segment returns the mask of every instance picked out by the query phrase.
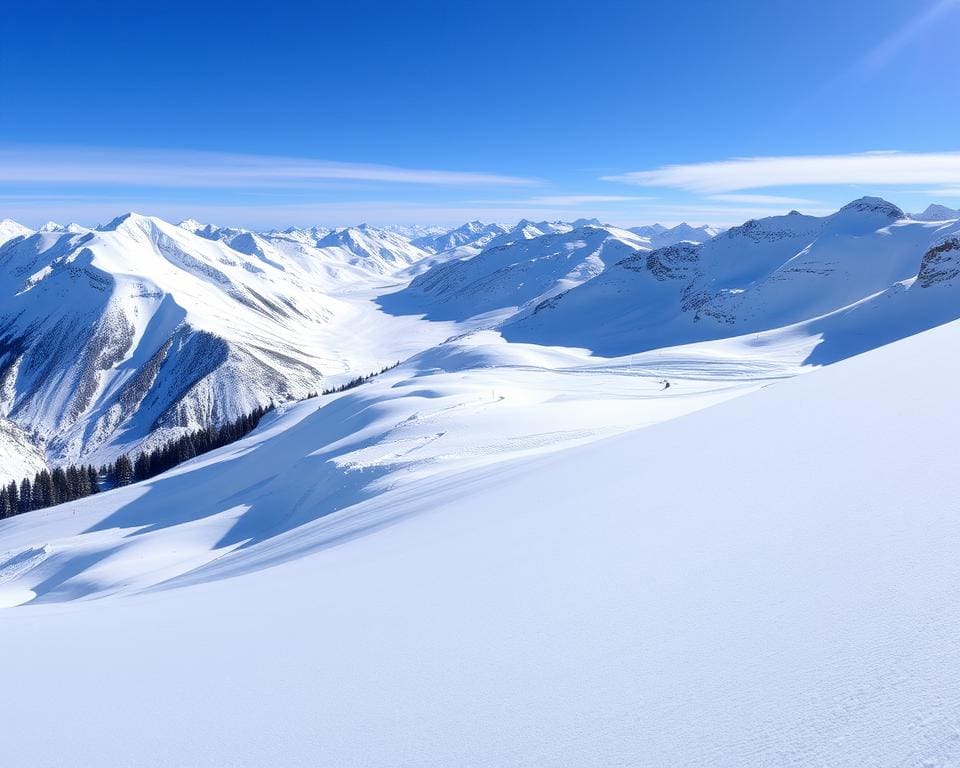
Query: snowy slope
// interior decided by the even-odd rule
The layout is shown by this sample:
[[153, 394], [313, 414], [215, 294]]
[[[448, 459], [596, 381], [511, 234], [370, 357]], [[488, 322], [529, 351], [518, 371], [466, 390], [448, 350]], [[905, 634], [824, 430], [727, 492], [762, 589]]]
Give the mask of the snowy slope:
[[[185, 575], [200, 564], [217, 558], [219, 568], [255, 569], [275, 537], [331, 511], [395, 490], [475, 467], [552, 452], [687, 413], [797, 373], [806, 349], [784, 346], [774, 355], [768, 347], [759, 356], [749, 345], [727, 344], [669, 350], [617, 360], [596, 360], [575, 351], [507, 344], [498, 334], [488, 331], [464, 335], [424, 352], [359, 389], [281, 408], [282, 416], [256, 436], [189, 463], [159, 480], [83, 502], [99, 518], [95, 525], [74, 506], [18, 517], [5, 538], [5, 548], [35, 549], [41, 537], [47, 554], [5, 582], [0, 602], [58, 601], [138, 590]], [[310, 550], [310, 539], [297, 537], [300, 554]], [[70, 578], [50, 580], [53, 573], [67, 570]], [[131, 528], [142, 529], [137, 537], [129, 537]], [[158, 556], [143, 560], [145, 549]], [[224, 497], [237, 501], [224, 507]]]
[[[917, 222], [905, 217], [897, 207], [876, 198], [863, 198], [823, 218], [793, 214], [746, 222], [701, 245], [683, 243], [625, 259], [592, 281], [542, 303], [502, 331], [512, 340], [587, 347], [601, 354], [621, 354], [675, 344], [734, 336], [807, 323], [799, 332], [828, 336], [842, 330], [851, 319], [849, 310], [865, 301], [880, 312], [872, 313], [872, 325], [883, 330], [873, 339], [871, 327], [858, 327], [862, 337], [860, 348], [832, 352], [820, 362], [828, 362], [957, 317], [955, 296], [949, 291], [926, 292], [916, 280], [928, 252], [960, 231], [960, 222]], [[896, 315], [896, 322], [880, 316], [888, 311]], [[901, 323], [900, 334], [890, 334], [897, 322]]]
[[574, 229], [528, 237], [519, 236], [506, 244], [489, 246], [473, 258], [452, 260], [432, 266], [430, 270], [416, 277], [406, 290], [390, 295], [382, 303], [391, 312], [424, 312], [428, 318], [462, 320], [480, 316], [487, 319], [509, 316], [525, 306], [538, 303], [556, 294], [593, 278], [609, 266], [638, 251], [647, 249], [646, 241], [628, 231], [609, 226], [584, 225]]
[[[0, 523], [0, 550], [14, 547], [0, 568], [11, 598], [41, 568], [34, 591], [64, 601], [153, 566], [158, 580], [169, 557], [191, 542], [199, 553], [210, 540], [226, 553], [252, 534], [267, 539], [151, 593], [70, 605], [37, 605], [0, 612], [0, 653], [19, 662], [5, 667], [5, 684], [17, 700], [4, 714], [5, 758], [14, 764], [63, 765], [612, 766], [948, 766], [959, 760], [956, 646], [960, 477], [954, 470], [958, 414], [952, 396], [960, 361], [942, 351], [957, 346], [960, 327], [952, 325], [691, 415], [549, 456], [536, 449], [505, 464], [477, 464], [467, 472], [377, 489], [380, 495], [330, 505], [339, 483], [373, 467], [331, 469], [329, 448], [312, 457], [307, 449], [394, 419], [391, 402], [419, 400], [427, 425], [436, 415], [469, 426], [484, 404], [450, 412], [442, 401], [463, 371], [450, 370], [438, 389], [420, 378], [438, 359], [307, 412], [301, 405], [237, 446], [151, 482], [72, 505]], [[126, 531], [127, 549], [71, 559], [52, 537], [85, 530], [90, 542]], [[186, 489], [222, 514], [184, 523]], [[401, 463], [419, 447], [394, 434], [388, 460]], [[261, 482], [278, 468], [294, 486], [270, 497]], [[151, 544], [173, 524], [182, 528], [179, 541]], [[479, 350], [466, 367], [478, 370], [487, 351]], [[915, 380], [927, 382], [923, 398], [912, 395]], [[398, 383], [407, 393], [380, 402]]]
[[0, 483], [4, 483], [14, 480], [18, 481], [25, 477], [33, 478], [36, 473], [46, 467], [45, 457], [41, 451], [23, 430], [0, 416]]

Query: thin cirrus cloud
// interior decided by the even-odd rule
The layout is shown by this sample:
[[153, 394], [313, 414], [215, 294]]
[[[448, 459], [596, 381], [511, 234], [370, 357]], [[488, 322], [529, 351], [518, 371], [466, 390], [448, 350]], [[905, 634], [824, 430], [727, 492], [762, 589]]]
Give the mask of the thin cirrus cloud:
[[308, 158], [282, 157], [202, 151], [27, 147], [0, 147], [0, 183], [70, 184], [75, 185], [185, 188], [284, 188], [295, 189], [332, 183], [357, 182], [444, 186], [537, 186], [540, 182], [535, 179], [484, 172], [417, 169], [371, 164], [322, 161]]
[[722, 202], [767, 205], [818, 205], [817, 201], [806, 198], [773, 195], [742, 193], [737, 194], [721, 194], [709, 195], [708, 199]]
[[776, 187], [838, 185], [960, 185], [960, 152], [907, 153], [893, 150], [841, 155], [783, 156], [737, 158], [721, 161], [661, 166], [655, 169], [602, 177], [606, 181], [615, 181], [647, 187], [663, 187], [710, 195]]
[[604, 195], [545, 195], [532, 197], [518, 202], [539, 205], [577, 206], [603, 203], [610, 203], [633, 202], [650, 200], [655, 198], [648, 196]]

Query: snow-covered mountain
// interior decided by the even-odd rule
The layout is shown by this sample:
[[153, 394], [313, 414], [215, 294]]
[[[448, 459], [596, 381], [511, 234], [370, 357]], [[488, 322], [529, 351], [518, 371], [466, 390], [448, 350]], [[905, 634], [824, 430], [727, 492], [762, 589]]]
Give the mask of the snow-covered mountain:
[[356, 227], [349, 227], [331, 232], [316, 242], [316, 247], [328, 255], [369, 271], [381, 274], [389, 274], [409, 266], [424, 258], [428, 254], [397, 233], [364, 224]]
[[513, 229], [499, 224], [485, 224], [479, 221], [472, 221], [451, 230], [439, 234], [423, 236], [411, 241], [413, 245], [431, 253], [438, 253], [466, 247], [473, 247], [479, 250], [488, 245], [493, 238], [506, 233]]
[[[97, 229], [48, 223], [37, 233], [7, 220], [0, 261], [0, 416], [7, 419], [8, 454], [31, 445], [29, 467], [45, 455], [51, 462], [102, 461], [209, 423], [220, 423], [262, 404], [315, 392], [329, 375], [365, 373], [451, 334], [451, 324], [383, 313], [372, 302], [377, 286], [451, 258], [457, 260], [476, 255], [488, 241], [510, 233], [509, 242], [531, 243], [544, 232], [572, 232], [571, 224], [521, 222], [516, 228], [469, 224], [455, 230], [448, 250], [430, 254], [397, 232], [364, 225], [331, 231], [314, 228], [262, 233], [186, 220], [176, 227], [158, 219], [130, 214]], [[501, 274], [504, 301], [537, 300], [592, 276], [597, 271], [643, 243], [620, 231], [613, 246], [601, 242], [607, 235], [540, 243], [557, 261], [549, 270], [545, 260], [538, 266], [540, 289], [529, 277], [525, 286], [509, 286], [516, 274]], [[20, 469], [8, 463], [2, 474], [16, 476]]]
[[178, 226], [192, 233], [209, 240], [220, 240], [228, 242], [234, 237], [247, 232], [247, 230], [236, 228], [226, 227], [222, 227], [212, 224], [204, 224], [193, 219], [187, 219], [180, 222]]
[[649, 239], [651, 247], [658, 248], [676, 244], [682, 242], [702, 243], [714, 237], [724, 230], [707, 225], [695, 227], [684, 222], [671, 228], [658, 224], [630, 228], [630, 231], [638, 235]]
[[947, 207], [940, 204], [930, 204], [922, 213], [912, 214], [912, 218], [921, 221], [946, 221], [960, 219], [960, 210]]
[[315, 228], [263, 233], [186, 221], [179, 226], [132, 213], [98, 229], [50, 224], [35, 232], [6, 220], [0, 256], [0, 411], [9, 455], [29, 444], [28, 466], [39, 461], [100, 460], [211, 422], [216, 424], [260, 405], [317, 391], [328, 376], [365, 373], [469, 328], [498, 327], [508, 340], [587, 348], [599, 354], [625, 354], [677, 344], [792, 328], [799, 336], [821, 338], [809, 362], [828, 362], [953, 318], [958, 220], [915, 220], [887, 202], [867, 197], [826, 218], [793, 214], [748, 222], [704, 241], [652, 249], [653, 238], [693, 235], [689, 229], [652, 227], [644, 234], [589, 222], [519, 222], [514, 228], [476, 222], [411, 240], [399, 232], [364, 225], [331, 231]]
[[333, 230], [328, 228], [313, 226], [315, 227], [303, 228], [291, 227], [281, 231], [274, 230], [266, 234], [275, 236], [284, 235], [288, 238], [292, 238], [301, 242], [315, 245], [317, 241], [330, 234]]
[[[624, 354], [669, 345], [741, 335], [806, 323], [804, 332], [823, 336], [817, 360], [835, 359], [945, 321], [960, 314], [952, 286], [954, 252], [949, 247], [960, 228], [960, 222], [916, 222], [895, 206], [878, 198], [863, 198], [824, 218], [793, 214], [746, 222], [700, 245], [683, 243], [626, 258], [592, 281], [540, 303], [534, 310], [502, 328], [508, 338], [521, 341], [586, 347], [602, 354]], [[925, 290], [936, 282], [940, 291]]]
[[579, 226], [551, 224], [554, 231], [544, 234], [540, 226], [522, 222], [513, 230], [494, 237], [483, 251], [471, 258], [449, 260], [436, 265], [414, 279], [406, 290], [385, 297], [382, 301], [384, 307], [393, 312], [422, 312], [432, 319], [466, 320], [479, 316], [501, 319], [531, 304], [535, 304], [595, 277], [606, 267], [647, 248], [647, 241], [626, 230], [590, 224]]
[[314, 227], [303, 229], [292, 227], [282, 231], [260, 232], [200, 223], [189, 218], [179, 224], [181, 228], [206, 239], [223, 241], [233, 249], [271, 262], [282, 268], [288, 259], [300, 269], [323, 281], [322, 286], [334, 292], [340, 287], [368, 278], [372, 275], [381, 276], [407, 267], [428, 255], [412, 246], [406, 237], [397, 231], [365, 225], [337, 230]]
[[364, 224], [335, 230], [320, 227], [300, 228], [292, 227], [282, 231], [256, 232], [248, 230], [201, 223], [188, 218], [179, 224], [181, 228], [206, 239], [223, 241], [235, 249], [250, 255], [257, 254], [266, 259], [268, 251], [282, 251], [295, 257], [301, 266], [315, 272], [324, 268], [353, 267], [362, 273], [383, 275], [405, 268], [426, 256], [426, 252], [412, 244], [404, 228], [379, 228]]
[[[0, 247], [0, 413], [56, 461], [109, 458], [148, 439], [156, 441], [205, 424], [223, 422], [271, 401], [302, 397], [322, 387], [325, 376], [379, 367], [395, 359], [401, 348], [423, 348], [414, 334], [399, 342], [380, 330], [374, 309], [331, 296], [330, 281], [319, 281], [309, 252], [298, 262], [289, 249], [281, 252], [251, 233], [238, 233], [226, 241], [204, 237], [154, 218], [128, 214], [95, 231], [74, 232], [50, 228]], [[377, 261], [368, 275], [378, 276], [389, 260], [381, 253], [373, 253], [363, 262]], [[346, 329], [359, 322], [349, 338]]]
[[521, 240], [529, 240], [549, 234], [562, 234], [570, 231], [578, 225], [571, 223], [558, 221], [550, 222], [546, 221], [534, 222], [523, 218], [514, 226], [509, 228], [488, 241], [485, 245], [486, 248], [494, 248]]
[[414, 224], [410, 225], [386, 225], [382, 227], [385, 231], [392, 232], [412, 241], [423, 238], [438, 237], [450, 231], [450, 227], [435, 225], [425, 225]]
[[0, 222], [0, 246], [17, 237], [26, 237], [32, 234], [33, 231], [17, 222], [10, 219], [2, 219]]

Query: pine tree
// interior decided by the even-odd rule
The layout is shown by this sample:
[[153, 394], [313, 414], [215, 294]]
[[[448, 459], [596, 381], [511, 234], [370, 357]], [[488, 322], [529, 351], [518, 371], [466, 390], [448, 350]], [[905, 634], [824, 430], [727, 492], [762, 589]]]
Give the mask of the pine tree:
[[10, 514], [13, 515], [20, 513], [19, 504], [19, 499], [18, 486], [15, 481], [11, 481], [7, 487], [7, 493], [10, 510]]
[[11, 511], [10, 502], [6, 485], [0, 489], [0, 520], [11, 516], [12, 512]]
[[52, 478], [46, 469], [36, 473], [34, 478], [32, 492], [31, 508], [35, 510], [47, 507], [52, 494], [52, 490], [48, 488], [48, 478], [52, 484]]
[[51, 490], [48, 505], [55, 505], [70, 500], [70, 492], [68, 480], [65, 470], [61, 467], [56, 467], [51, 474]]
[[87, 467], [87, 470], [90, 486], [90, 494], [98, 493], [100, 489], [99, 486], [99, 475], [97, 470], [91, 465]]
[[19, 509], [20, 513], [25, 513], [30, 511], [33, 509], [32, 502], [33, 496], [31, 482], [28, 478], [24, 478], [21, 482], [19, 496]]
[[[90, 478], [86, 466], [71, 466], [72, 474], [72, 482], [76, 494], [75, 498], [82, 498], [91, 494]], [[68, 477], [71, 475], [68, 470]]]
[[134, 475], [137, 481], [143, 480], [151, 476], [150, 465], [150, 454], [140, 451], [134, 464]]
[[134, 481], [134, 470], [132, 462], [126, 454], [122, 454], [117, 460], [115, 464], [115, 484], [119, 487], [128, 485]]

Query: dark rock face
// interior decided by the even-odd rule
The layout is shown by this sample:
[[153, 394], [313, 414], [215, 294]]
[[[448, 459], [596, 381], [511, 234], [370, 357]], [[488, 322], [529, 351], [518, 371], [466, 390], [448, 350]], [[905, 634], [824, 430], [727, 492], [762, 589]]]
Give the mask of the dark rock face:
[[932, 247], [924, 254], [918, 276], [918, 284], [925, 288], [950, 281], [960, 275], [960, 237], [953, 236]]

